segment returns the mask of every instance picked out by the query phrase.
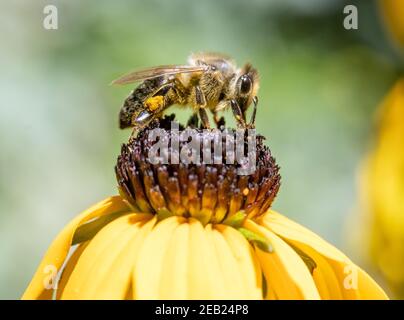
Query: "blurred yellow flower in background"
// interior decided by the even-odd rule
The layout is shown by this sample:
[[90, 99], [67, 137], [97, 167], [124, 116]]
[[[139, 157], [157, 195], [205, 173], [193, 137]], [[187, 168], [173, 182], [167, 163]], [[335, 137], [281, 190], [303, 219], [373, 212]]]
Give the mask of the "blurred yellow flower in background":
[[399, 80], [384, 100], [379, 110], [380, 121], [378, 133], [373, 150], [362, 167], [360, 184], [361, 192], [361, 210], [363, 215], [369, 221], [368, 230], [371, 252], [371, 257], [386, 279], [398, 298], [404, 298], [404, 174], [404, 78]]
[[398, 0], [379, 0], [380, 8], [383, 20], [391, 36], [395, 43], [402, 47], [404, 46], [404, 18], [403, 20], [404, 12], [404, 1]]
[[[400, 78], [387, 94], [377, 110], [378, 126], [371, 152], [364, 161], [359, 172], [359, 191], [360, 233], [361, 239], [357, 239], [357, 243], [366, 248], [364, 258], [376, 268], [381, 273], [390, 289], [397, 298], [404, 298], [404, 164], [404, 78]], [[398, 48], [403, 49], [404, 43], [404, 1], [382, 0], [379, 3], [380, 12], [383, 22], [392, 41]]]
[[[151, 299], [387, 299], [386, 293], [364, 271], [338, 250], [315, 234], [269, 208], [278, 191], [280, 184], [279, 168], [267, 147], [262, 144], [262, 137], [257, 137], [257, 170], [249, 176], [237, 175], [237, 164], [153, 164], [147, 161], [148, 150], [152, 146], [147, 138], [148, 129], [123, 146], [116, 168], [117, 178], [121, 195], [109, 198], [87, 210], [70, 222], [52, 243], [24, 294], [22, 299]], [[73, 245], [77, 249], [69, 255]], [[54, 270], [53, 275], [49, 275], [49, 270]], [[167, 131], [169, 141], [171, 132]]]

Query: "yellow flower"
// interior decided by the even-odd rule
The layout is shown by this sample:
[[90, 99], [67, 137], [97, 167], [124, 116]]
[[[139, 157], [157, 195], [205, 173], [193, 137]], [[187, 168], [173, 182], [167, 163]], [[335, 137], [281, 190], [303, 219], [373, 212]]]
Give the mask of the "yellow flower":
[[[22, 299], [153, 299], [387, 299], [386, 294], [366, 273], [343, 254], [318, 236], [298, 224], [275, 212], [268, 209], [277, 193], [280, 185], [279, 169], [268, 148], [264, 146], [260, 135], [256, 139], [257, 170], [250, 175], [238, 175], [236, 170], [241, 164], [151, 164], [146, 158], [151, 147], [148, 137], [149, 131], [145, 130], [123, 147], [116, 166], [117, 178], [121, 195], [109, 198], [88, 209], [71, 221], [52, 243], [24, 294]], [[167, 133], [169, 142], [173, 143], [173, 133]], [[73, 245], [77, 249], [69, 255]]]
[[404, 47], [404, 18], [403, 20], [404, 12], [404, 1], [398, 0], [379, 0], [380, 7], [383, 20], [392, 38], [399, 46]]
[[404, 166], [404, 79], [400, 79], [384, 100], [379, 110], [381, 116], [378, 133], [374, 148], [362, 167], [360, 184], [361, 194], [361, 210], [364, 217], [370, 220], [369, 232], [372, 258], [398, 297], [404, 298]]
[[262, 250], [259, 245], [248, 242], [244, 236], [233, 227], [222, 224], [208, 224], [204, 227], [199, 220], [192, 218], [170, 217], [157, 222], [156, 216], [130, 212], [120, 195], [107, 199], [87, 210], [71, 221], [52, 243], [22, 299], [51, 299], [54, 293], [52, 289], [46, 289], [47, 266], [62, 267], [72, 243], [76, 237], [81, 237], [87, 222], [96, 218], [101, 219], [118, 212], [123, 215], [104, 226], [92, 239], [82, 242], [67, 262], [59, 283], [56, 297], [62, 299], [276, 299], [387, 299], [382, 289], [361, 269], [352, 263], [345, 255], [310, 231], [273, 211], [269, 211], [256, 221], [246, 220], [243, 226], [270, 242], [273, 247], [273, 252]]

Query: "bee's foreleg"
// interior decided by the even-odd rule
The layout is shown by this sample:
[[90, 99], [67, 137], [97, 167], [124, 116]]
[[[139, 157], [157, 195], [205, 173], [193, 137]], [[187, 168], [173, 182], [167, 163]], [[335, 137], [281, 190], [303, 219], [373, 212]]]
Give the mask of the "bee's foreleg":
[[253, 101], [254, 107], [252, 115], [248, 126], [251, 128], [254, 128], [255, 126], [255, 122], [257, 109], [258, 101], [258, 97], [256, 96], [254, 96]]
[[242, 127], [242, 128], [246, 128], [245, 114], [242, 111], [239, 105], [236, 100], [232, 99], [230, 102], [233, 113], [237, 121], [238, 125]]

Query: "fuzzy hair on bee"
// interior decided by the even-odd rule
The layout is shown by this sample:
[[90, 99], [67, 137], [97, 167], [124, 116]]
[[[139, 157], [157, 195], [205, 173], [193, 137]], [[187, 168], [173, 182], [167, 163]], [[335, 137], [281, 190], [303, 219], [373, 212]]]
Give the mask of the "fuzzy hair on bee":
[[[161, 117], [166, 109], [175, 104], [181, 106], [193, 108], [194, 115], [198, 116], [203, 127], [210, 128], [209, 118], [207, 113], [208, 109], [213, 115], [214, 121], [217, 127], [222, 123], [218, 113], [227, 109], [231, 109], [239, 127], [244, 128], [254, 128], [258, 99], [259, 79], [257, 70], [248, 63], [239, 69], [230, 57], [216, 53], [198, 53], [190, 55], [187, 65], [165, 65], [134, 71], [115, 80], [112, 84], [128, 84], [141, 81], [138, 87], [133, 90], [124, 102], [119, 114], [120, 128], [132, 127], [136, 130], [146, 127], [153, 119]], [[246, 118], [246, 112], [251, 104], [254, 104], [254, 111], [248, 124]]]

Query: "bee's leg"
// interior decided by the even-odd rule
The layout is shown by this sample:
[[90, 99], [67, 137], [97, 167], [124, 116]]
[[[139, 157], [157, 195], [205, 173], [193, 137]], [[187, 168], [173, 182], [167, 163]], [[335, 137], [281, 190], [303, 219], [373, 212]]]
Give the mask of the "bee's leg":
[[208, 115], [205, 108], [206, 106], [206, 99], [201, 89], [197, 84], [194, 88], [195, 92], [195, 100], [196, 104], [198, 107], [199, 116], [201, 120], [203, 127], [209, 129], [210, 125]]
[[214, 111], [213, 112], [213, 116], [216, 127], [219, 129], [220, 129], [222, 125], [223, 126], [225, 125], [225, 121], [223, 116], [219, 118], [218, 112]]
[[143, 104], [149, 112], [153, 113], [157, 112], [163, 108], [164, 108], [165, 104], [166, 104], [165, 101], [164, 96], [159, 95], [157, 96], [153, 96], [146, 99]]
[[206, 105], [206, 99], [201, 89], [197, 84], [194, 88], [195, 88], [195, 101], [197, 105], [201, 108], [204, 108]]
[[205, 108], [199, 108], [198, 113], [199, 111], [199, 116], [201, 120], [203, 127], [207, 129], [210, 129], [210, 125], [208, 115]]
[[249, 126], [250, 128], [254, 128], [255, 127], [255, 123], [257, 108], [258, 102], [258, 98], [256, 95], [253, 99], [254, 108], [253, 111], [248, 127]]
[[160, 87], [151, 95], [143, 101], [144, 110], [135, 116], [137, 116], [134, 122], [141, 124], [146, 125], [154, 119], [162, 118], [163, 113], [166, 109], [172, 105], [172, 101], [175, 100], [172, 96], [174, 94], [172, 90], [172, 84], [168, 83]]
[[197, 128], [198, 126], [198, 124], [199, 120], [198, 115], [197, 113], [193, 113], [193, 114], [189, 119], [187, 123], [187, 127]]
[[174, 83], [172, 82], [168, 82], [161, 85], [161, 86], [154, 90], [154, 92], [150, 95], [151, 97], [158, 96], [165, 96], [169, 90], [173, 88], [174, 87]]
[[238, 125], [242, 127], [242, 128], [246, 128], [245, 113], [244, 115], [242, 111], [236, 100], [232, 99], [230, 102], [232, 109], [234, 115], [238, 123]]
[[132, 128], [132, 131], [130, 136], [129, 141], [131, 141], [136, 138], [138, 131], [136, 128]]

